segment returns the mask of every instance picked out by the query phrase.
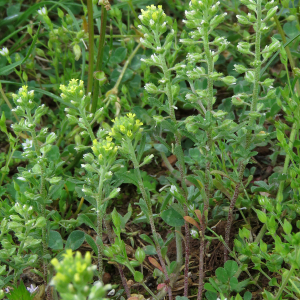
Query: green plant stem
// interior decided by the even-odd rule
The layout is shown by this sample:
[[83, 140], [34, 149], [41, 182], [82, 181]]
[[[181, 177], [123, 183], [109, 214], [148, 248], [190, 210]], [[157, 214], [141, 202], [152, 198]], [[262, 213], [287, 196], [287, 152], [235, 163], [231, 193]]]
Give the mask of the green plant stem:
[[[40, 179], [40, 193], [43, 203], [40, 204], [41, 214], [47, 221], [46, 213], [45, 202], [47, 195], [46, 187], [45, 186], [46, 182], [45, 173], [45, 168], [43, 160], [39, 163], [40, 165], [41, 170]], [[43, 252], [42, 256], [44, 276], [44, 281], [46, 287], [47, 284], [47, 279], [48, 273], [47, 262], [44, 257], [47, 253], [47, 234], [46, 229], [44, 226], [42, 229], [42, 248]], [[41, 156], [40, 148], [38, 142], [36, 134], [35, 129], [30, 131], [32, 138], [37, 157]], [[49, 287], [46, 293], [47, 300], [48, 300], [52, 297], [49, 294]], [[34, 124], [32, 117], [28, 113], [28, 118], [31, 123]]]
[[84, 110], [80, 110], [80, 115], [82, 118], [89, 134], [89, 136], [92, 141], [96, 139], [96, 138], [93, 132], [91, 124], [89, 123], [86, 116], [86, 112]]
[[88, 78], [87, 93], [88, 93], [92, 92], [93, 83], [93, 79], [94, 59], [94, 29], [93, 10], [93, 1], [91, 0], [87, 0], [88, 19], [88, 23], [89, 43], [89, 59], [88, 74]]
[[[289, 141], [289, 148], [292, 150], [296, 136], [298, 136], [298, 129], [297, 122], [293, 122], [292, 128]], [[283, 198], [283, 193], [285, 182], [286, 181], [282, 180], [279, 185], [279, 187], [276, 198], [276, 202], [282, 202]], [[277, 16], [275, 14], [274, 19], [276, 23], [277, 27], [277, 28], [281, 36], [284, 43], [286, 43], [286, 38]], [[267, 230], [266, 224], [264, 224], [256, 238], [254, 242], [259, 243], [262, 238]], [[290, 161], [290, 156], [287, 152], [284, 163], [283, 172], [285, 174], [287, 173]], [[295, 67], [295, 63], [291, 54], [290, 50], [288, 46], [285, 47], [291, 67], [293, 68]], [[297, 81], [296, 86], [296, 90], [298, 94], [299, 96], [300, 94], [300, 90], [299, 81]]]
[[[130, 298], [131, 296], [129, 286], [128, 286], [126, 278], [123, 271], [123, 267], [121, 264], [117, 263], [119, 272], [123, 286], [124, 287], [127, 298]], [[110, 244], [113, 245], [115, 240], [114, 237], [114, 236], [109, 223], [108, 216], [106, 215], [107, 216], [103, 218], [103, 220], [107, 233]]]
[[[295, 139], [295, 138], [298, 134], [298, 129], [297, 122], [294, 122], [292, 128], [291, 135], [290, 133], [289, 147], [292, 151]], [[278, 202], [282, 202], [283, 198], [283, 193], [285, 181], [283, 179], [280, 183], [276, 199]], [[285, 174], [287, 173], [290, 161], [290, 156], [287, 152], [284, 164], [283, 173]]]
[[[101, 27], [99, 43], [97, 59], [96, 68], [95, 66], [95, 71], [101, 71], [103, 67], [103, 55], [104, 51], [105, 35], [107, 22], [107, 12], [106, 8], [103, 4], [102, 6], [101, 15]], [[97, 108], [99, 92], [99, 81], [95, 79], [94, 85], [92, 102], [91, 109], [91, 113], [95, 113]], [[66, 172], [74, 168], [82, 157], [83, 152], [79, 152], [74, 159], [65, 169]], [[89, 143], [90, 139], [89, 137], [86, 137], [83, 142], [84, 147], [85, 146]]]
[[182, 239], [180, 234], [181, 232], [181, 227], [175, 227], [175, 238], [176, 242], [177, 260], [177, 265], [180, 266], [181, 269], [183, 261], [182, 242]]
[[103, 198], [103, 190], [104, 178], [106, 171], [107, 170], [103, 167], [102, 166], [100, 173], [99, 183], [98, 188], [98, 193], [96, 201], [97, 205], [97, 212], [96, 210], [97, 216], [97, 237], [99, 240], [97, 243], [96, 241], [98, 253], [98, 270], [99, 274], [98, 277], [100, 282], [102, 283], [103, 271], [103, 256], [102, 237], [103, 227], [102, 225], [104, 212], [101, 211], [101, 207]]
[[[127, 143], [131, 160], [133, 163], [136, 175], [137, 175], [138, 183], [140, 189], [142, 194], [143, 198], [147, 205], [149, 215], [148, 215], [152, 233], [153, 234], [153, 238], [156, 246], [156, 250], [166, 279], [166, 281], [169, 281], [169, 278], [164, 260], [161, 253], [161, 248], [158, 241], [158, 238], [154, 223], [154, 219], [153, 217], [151, 200], [149, 198], [146, 192], [140, 171], [139, 166], [138, 160], [137, 160], [135, 152], [130, 139], [127, 139], [126, 143]], [[170, 286], [168, 286], [168, 289], [169, 299], [172, 300], [172, 292]]]
[[281, 296], [283, 291], [284, 291], [285, 287], [287, 284], [295, 269], [292, 265], [288, 273], [283, 282], [282, 282], [278, 292], [275, 298], [274, 299], [274, 300], [278, 300]]
[[0, 92], [4, 100], [10, 109], [17, 121], [19, 122], [20, 120], [19, 118], [13, 110], [13, 108], [11, 104], [5, 94], [2, 88], [2, 84], [0, 82]]
[[[99, 42], [98, 50], [97, 59], [95, 70], [96, 72], [98, 71], [102, 71], [103, 67], [103, 57], [104, 51], [105, 35], [107, 23], [107, 11], [106, 7], [102, 4], [101, 15], [101, 28]], [[99, 81], [95, 79], [94, 86], [93, 95], [91, 111], [94, 114], [97, 108], [99, 93]]]
[[[11, 160], [13, 155], [16, 150], [15, 148], [11, 146], [11, 143], [9, 149], [8, 154], [9, 152], [8, 157], [8, 159], [6, 159], [5, 169], [9, 169], [9, 164]], [[2, 171], [0, 182], [0, 186], [2, 186], [3, 181], [5, 177], [9, 172], [3, 171]]]
[[[261, 27], [262, 19], [261, 21], [262, 15], [261, 4], [262, 0], [257, 0], [257, 15], [255, 49], [255, 58], [256, 66], [255, 70], [253, 91], [252, 98], [251, 108], [251, 112], [256, 112], [257, 108], [257, 104], [259, 97], [259, 91], [260, 85], [259, 85], [261, 66], [261, 51], [260, 47], [261, 39]], [[238, 177], [239, 181], [236, 185], [233, 197], [232, 197], [228, 213], [228, 216], [225, 233], [225, 244], [229, 245], [230, 234], [233, 217], [233, 211], [237, 199], [239, 194], [239, 190], [242, 183], [243, 176], [246, 165], [246, 161], [242, 161], [239, 165], [238, 173]], [[251, 143], [252, 131], [248, 129], [246, 136], [245, 148], [247, 151]], [[249, 124], [250, 129], [254, 125], [256, 118], [254, 117], [250, 117]], [[226, 247], [224, 249], [224, 262], [228, 261], [228, 251]]]
[[128, 3], [129, 6], [135, 18], [139, 25], [141, 23], [139, 18], [138, 17], [138, 16], [133, 6], [132, 0], [129, 0]]
[[139, 43], [134, 50], [130, 55], [126, 61], [121, 72], [115, 85], [114, 86], [107, 94], [118, 94], [118, 89], [121, 82], [129, 65], [139, 49], [139, 48], [143, 45]]
[[[185, 199], [186, 204], [184, 206], [184, 211], [185, 215], [188, 215], [187, 202], [187, 194], [188, 196], [187, 186], [185, 180], [185, 166], [183, 150], [181, 144], [181, 135], [179, 131], [174, 134], [175, 138], [175, 143], [176, 147], [174, 153], [176, 155], [179, 162], [178, 167], [180, 175], [180, 179], [181, 185], [183, 189], [183, 195]], [[170, 115], [171, 120], [175, 124], [177, 123], [174, 106], [173, 96], [172, 92], [171, 75], [170, 71], [168, 69], [165, 58], [165, 55], [161, 54], [159, 56], [161, 63], [161, 67], [163, 71], [164, 76], [167, 80], [166, 89], [166, 93], [168, 100]], [[188, 283], [189, 261], [190, 247], [189, 242], [190, 236], [189, 227], [189, 223], [185, 221], [185, 236], [186, 240], [185, 245], [185, 254], [184, 287], [184, 297], [188, 297]], [[155, 37], [158, 44], [161, 45], [157, 34]]]
[[[210, 127], [207, 131], [207, 145], [208, 147], [206, 155], [206, 161], [205, 172], [204, 187], [206, 198], [204, 201], [204, 205], [202, 214], [201, 235], [200, 245], [199, 262], [199, 282], [197, 300], [201, 300], [203, 292], [204, 284], [204, 261], [205, 241], [204, 237], [207, 223], [207, 219], [209, 206], [210, 192], [210, 173], [211, 163], [210, 154], [212, 150], [213, 145], [212, 134], [212, 128]], [[208, 94], [207, 101], [207, 112], [212, 113], [213, 98], [213, 83], [212, 74], [214, 70], [214, 64], [212, 54], [210, 50], [209, 43], [209, 35], [208, 31], [209, 29], [205, 27], [203, 37], [203, 43], [206, 59], [208, 71], [207, 84], [207, 90]], [[206, 20], [207, 22], [210, 20]]]
[[158, 298], [156, 296], [148, 287], [143, 281], [141, 284], [146, 290], [153, 298], [153, 299], [158, 300]]
[[[287, 40], [285, 34], [279, 21], [277, 16], [275, 14], [273, 17], [277, 27], [277, 29], [281, 37], [284, 44], [288, 43], [287, 42]], [[285, 48], [292, 71], [296, 66], [296, 65], [290, 50], [289, 46], [286, 46]], [[299, 96], [300, 94], [300, 85], [298, 79], [295, 86], [298, 94]]]

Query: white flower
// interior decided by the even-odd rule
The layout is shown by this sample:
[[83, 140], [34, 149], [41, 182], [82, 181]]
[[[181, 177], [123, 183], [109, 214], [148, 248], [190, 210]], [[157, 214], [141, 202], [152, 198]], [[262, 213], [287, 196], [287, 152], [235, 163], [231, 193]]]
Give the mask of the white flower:
[[26, 139], [25, 143], [22, 143], [23, 149], [26, 150], [27, 149], [32, 148], [33, 145], [33, 141], [28, 139]]
[[17, 177], [18, 180], [26, 182], [27, 180], [23, 177]]
[[31, 294], [35, 292], [38, 288], [38, 287], [39, 286], [35, 287], [31, 284], [29, 288], [28, 286], [27, 289]]
[[109, 296], [114, 296], [115, 294], [115, 289], [113, 289], [106, 295]]
[[0, 49], [0, 54], [3, 56], [8, 56], [9, 55], [9, 51], [7, 47], [3, 47], [1, 51]]
[[175, 185], [171, 185], [170, 192], [173, 194], [176, 190], [177, 192], [177, 189]]
[[43, 16], [47, 16], [47, 11], [46, 7], [45, 7], [41, 8], [41, 9], [37, 11], [39, 15]]

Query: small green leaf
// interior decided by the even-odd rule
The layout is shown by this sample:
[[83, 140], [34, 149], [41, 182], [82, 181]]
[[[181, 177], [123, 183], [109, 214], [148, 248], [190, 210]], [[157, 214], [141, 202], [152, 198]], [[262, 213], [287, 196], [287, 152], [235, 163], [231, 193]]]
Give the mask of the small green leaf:
[[140, 237], [141, 238], [145, 241], [149, 243], [150, 244], [155, 247], [155, 245], [151, 238], [145, 234], [141, 234]]
[[205, 283], [204, 288], [208, 291], [215, 293], [217, 293], [217, 292], [214, 288], [210, 283]]
[[143, 280], [143, 274], [141, 272], [137, 271], [135, 271], [134, 276], [134, 280], [137, 282], [142, 282]]
[[252, 298], [252, 293], [248, 291], [246, 291], [244, 295], [244, 300], [251, 300]]

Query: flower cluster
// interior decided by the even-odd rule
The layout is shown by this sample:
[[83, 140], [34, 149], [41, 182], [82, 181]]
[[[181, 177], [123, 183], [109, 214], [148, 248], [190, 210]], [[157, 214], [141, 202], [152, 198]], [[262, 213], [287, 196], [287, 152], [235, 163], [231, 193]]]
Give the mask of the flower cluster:
[[135, 114], [129, 113], [124, 117], [121, 117], [114, 120], [113, 119], [114, 125], [109, 134], [109, 135], [113, 137], [117, 140], [121, 142], [124, 138], [132, 140], [137, 139], [135, 140], [139, 140], [141, 136], [141, 134], [143, 130], [141, 127], [143, 124], [139, 119], [135, 119]]
[[215, 0], [206, 0], [198, 1], [194, 0], [189, 3], [189, 10], [185, 12], [187, 20], [183, 20], [188, 28], [197, 28], [199, 34], [203, 35], [206, 27], [211, 31], [218, 25], [223, 21], [227, 13], [222, 14], [220, 15], [216, 15], [220, 2], [213, 4]]
[[95, 156], [97, 157], [100, 164], [103, 162], [110, 164], [112, 164], [115, 160], [118, 148], [112, 141], [112, 137], [106, 137], [106, 140], [97, 141], [96, 138], [93, 142], [93, 145], [92, 150]]
[[[33, 117], [31, 111], [35, 108], [37, 104], [34, 100], [34, 90], [29, 91], [27, 86], [23, 86], [18, 90], [17, 94], [12, 94], [13, 100], [16, 106], [13, 110], [18, 116], [24, 117], [19, 122], [12, 125], [12, 127], [16, 133], [23, 131], [31, 131], [35, 128], [37, 123], [39, 123], [41, 116], [47, 113], [48, 109], [44, 104], [37, 107], [34, 112]], [[44, 136], [46, 132], [45, 130]]]
[[78, 79], [71, 79], [68, 85], [69, 86], [61, 85], [60, 86], [60, 90], [62, 91], [61, 95], [60, 95], [63, 100], [69, 102], [75, 106], [75, 107], [79, 107], [81, 105], [85, 105], [84, 101], [86, 97], [84, 96], [85, 94], [84, 83], [81, 79], [78, 83]]
[[55, 257], [51, 262], [57, 272], [51, 282], [52, 285], [55, 285], [56, 289], [60, 292], [62, 299], [71, 299], [69, 295], [77, 295], [78, 299], [84, 299], [78, 296], [83, 296], [88, 297], [89, 300], [95, 299], [104, 298], [107, 290], [111, 288], [110, 285], [103, 286], [100, 282], [96, 283], [93, 287], [89, 284], [93, 281], [94, 271], [97, 267], [95, 265], [91, 265], [91, 256], [88, 251], [83, 259], [80, 252], [76, 253], [75, 258], [73, 255], [72, 250], [68, 249], [64, 255], [64, 258], [60, 263]]
[[12, 94], [13, 100], [15, 104], [17, 107], [15, 110], [17, 114], [19, 113], [20, 115], [20, 111], [17, 110], [19, 109], [23, 109], [28, 108], [33, 109], [35, 106], [35, 104], [33, 100], [34, 98], [34, 90], [28, 91], [28, 86], [25, 85], [20, 88], [17, 94]]
[[161, 5], [160, 5], [157, 7], [153, 5], [149, 6], [147, 6], [147, 10], [141, 10], [142, 14], [139, 17], [139, 18], [144, 25], [147, 26], [151, 27], [156, 25], [159, 24], [164, 24], [162, 23], [166, 22], [166, 15], [163, 10]]
[[[138, 26], [139, 30], [145, 35], [140, 40], [143, 46], [155, 50], [159, 54], [167, 53], [165, 52], [170, 48], [172, 44], [172, 40], [174, 39], [175, 31], [173, 30], [167, 35], [165, 40], [164, 45], [161, 45], [160, 36], [166, 32], [167, 28], [167, 18], [165, 14], [162, 9], [162, 6], [157, 6], [152, 5], [147, 7], [147, 11], [142, 10], [141, 9], [142, 13], [139, 17], [143, 25]], [[168, 22], [170, 26], [170, 22], [168, 21]]]

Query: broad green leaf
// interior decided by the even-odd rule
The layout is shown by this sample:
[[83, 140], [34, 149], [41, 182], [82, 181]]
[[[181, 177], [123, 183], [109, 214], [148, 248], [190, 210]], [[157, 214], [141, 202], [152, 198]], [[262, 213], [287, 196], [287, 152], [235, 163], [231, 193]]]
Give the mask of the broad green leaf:
[[205, 283], [204, 288], [208, 291], [215, 293], [217, 293], [216, 289], [209, 283]]
[[94, 240], [90, 235], [86, 234], [85, 235], [85, 239], [87, 242], [91, 247], [95, 253], [97, 256], [98, 254], [98, 249], [96, 244]]
[[151, 238], [147, 235], [145, 234], [140, 234], [142, 235], [138, 236], [148, 243], [155, 247], [155, 245]]
[[111, 56], [110, 61], [110, 63], [117, 64], [118, 64], [125, 60], [127, 53], [127, 48], [123, 47], [120, 47], [115, 50], [114, 51]]
[[205, 293], [205, 295], [207, 299], [208, 300], [217, 300], [217, 293], [216, 292], [208, 291]]
[[143, 274], [141, 272], [137, 271], [135, 271], [134, 276], [134, 280], [137, 282], [142, 282], [143, 280]]
[[179, 213], [175, 210], [172, 208], [170, 208], [166, 210], [161, 214], [162, 219], [170, 226], [176, 227], [177, 226], [183, 226], [184, 224], [184, 220], [180, 213]]
[[216, 273], [215, 271], [217, 277], [219, 281], [223, 283], [227, 283], [227, 282], [229, 279], [228, 275], [225, 269], [221, 267], [219, 267], [216, 271]]
[[230, 260], [231, 261], [227, 261], [224, 265], [224, 267], [227, 273], [229, 278], [233, 277], [237, 271], [238, 269], [238, 263], [237, 265], [236, 261]]
[[65, 247], [66, 249], [70, 249], [73, 251], [77, 250], [83, 243], [85, 239], [85, 234], [83, 231], [77, 230], [71, 233], [68, 238]]
[[84, 214], [80, 214], [78, 217], [78, 226], [79, 226], [84, 223], [85, 224], [87, 225], [96, 231], [96, 226], [94, 224], [87, 215]]
[[49, 237], [48, 246], [53, 250], [62, 250], [63, 248], [63, 241], [61, 236], [59, 232], [52, 230], [51, 229], [49, 233]]

